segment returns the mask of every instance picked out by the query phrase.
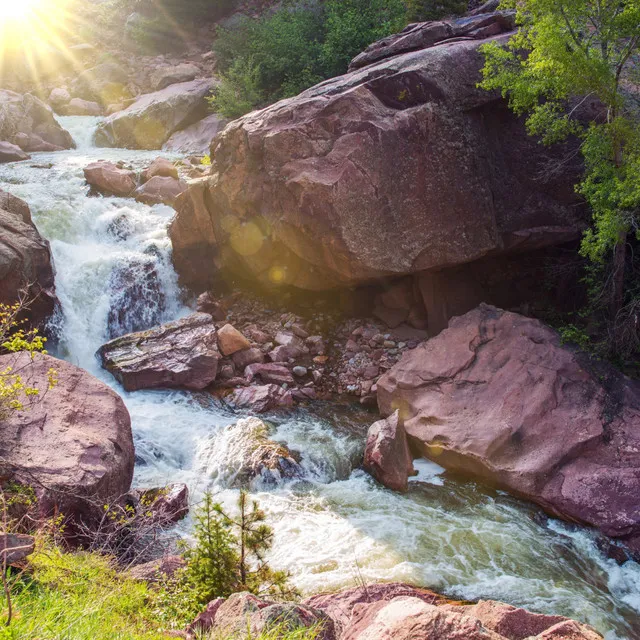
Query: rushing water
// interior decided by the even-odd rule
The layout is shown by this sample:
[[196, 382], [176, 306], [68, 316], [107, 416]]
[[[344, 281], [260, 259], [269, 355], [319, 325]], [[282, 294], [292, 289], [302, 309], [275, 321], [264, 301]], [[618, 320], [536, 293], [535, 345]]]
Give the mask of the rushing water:
[[[640, 566], [629, 561], [621, 567], [598, 552], [592, 533], [545, 519], [538, 510], [506, 495], [449, 477], [433, 463], [419, 462], [420, 473], [405, 497], [383, 489], [357, 467], [363, 447], [365, 421], [356, 411], [321, 405], [313, 413], [301, 410], [272, 418], [273, 438], [300, 452], [305, 478], [268, 487], [256, 482], [252, 489], [267, 513], [276, 535], [271, 561], [275, 567], [291, 570], [294, 583], [306, 593], [378, 580], [407, 580], [463, 599], [494, 598], [542, 612], [566, 615], [592, 624], [610, 639], [640, 639]], [[30, 161], [0, 166], [0, 186], [29, 202], [39, 231], [50, 240], [55, 261], [57, 292], [62, 304], [59, 355], [92, 372], [122, 393], [131, 414], [137, 453], [136, 483], [146, 486], [185, 481], [189, 486], [195, 503], [206, 489], [218, 491], [220, 500], [231, 505], [238, 493], [228, 486], [241, 457], [231, 425], [237, 418], [203, 394], [162, 391], [126, 393], [98, 365], [93, 353], [110, 335], [185, 315], [170, 258], [170, 244], [165, 230], [174, 210], [164, 206], [149, 207], [127, 199], [89, 197], [81, 169], [95, 159], [122, 160], [141, 168], [159, 153], [92, 148], [91, 141], [97, 118], [62, 118], [79, 146], [75, 151], [35, 155]], [[142, 298], [144, 305], [130, 302]]]

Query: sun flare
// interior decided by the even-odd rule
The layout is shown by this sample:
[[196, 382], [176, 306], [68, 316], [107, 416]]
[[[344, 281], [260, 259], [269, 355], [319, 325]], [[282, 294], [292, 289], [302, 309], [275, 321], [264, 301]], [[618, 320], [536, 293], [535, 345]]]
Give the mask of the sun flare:
[[45, 0], [0, 0], [0, 22], [9, 21], [28, 21], [30, 17], [36, 13], [45, 4]]

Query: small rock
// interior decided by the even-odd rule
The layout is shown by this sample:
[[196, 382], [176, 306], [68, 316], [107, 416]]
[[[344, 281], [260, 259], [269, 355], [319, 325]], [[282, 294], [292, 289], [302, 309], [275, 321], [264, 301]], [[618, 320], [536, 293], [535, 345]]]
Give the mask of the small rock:
[[293, 372], [294, 376], [301, 377], [305, 377], [308, 373], [308, 369], [302, 366], [297, 366], [292, 369], [292, 374]]
[[221, 353], [226, 356], [230, 356], [237, 352], [250, 348], [251, 346], [247, 338], [230, 324], [227, 324], [218, 331], [218, 342]]

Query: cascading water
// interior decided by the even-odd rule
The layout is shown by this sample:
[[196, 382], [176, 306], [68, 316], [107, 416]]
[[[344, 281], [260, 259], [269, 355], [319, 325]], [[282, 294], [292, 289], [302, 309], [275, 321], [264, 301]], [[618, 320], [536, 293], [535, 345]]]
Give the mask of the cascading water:
[[[269, 485], [256, 482], [252, 488], [275, 530], [275, 545], [270, 559], [274, 567], [292, 570], [294, 584], [307, 593], [378, 580], [404, 580], [425, 585], [463, 599], [492, 598], [544, 612], [566, 615], [592, 624], [610, 639], [640, 639], [640, 565], [630, 562], [620, 566], [600, 553], [590, 532], [545, 519], [538, 510], [501, 493], [443, 475], [437, 466], [423, 461], [406, 497], [384, 490], [356, 467], [363, 448], [364, 423], [354, 411], [321, 405], [315, 412], [300, 411], [273, 419], [273, 438], [300, 452], [304, 478]], [[59, 355], [92, 372], [121, 393], [131, 413], [137, 453], [136, 484], [147, 486], [186, 481], [196, 502], [206, 488], [216, 490], [221, 501], [231, 505], [238, 493], [229, 486], [235, 459], [241, 456], [227, 427], [236, 419], [204, 394], [159, 391], [126, 393], [99, 366], [93, 354], [111, 336], [175, 318], [189, 311], [182, 306], [165, 230], [174, 210], [164, 206], [147, 207], [130, 199], [89, 197], [81, 169], [96, 159], [123, 160], [138, 168], [147, 165], [158, 153], [93, 148], [91, 141], [98, 119], [75, 117], [61, 119], [78, 144], [77, 150], [34, 156], [31, 161], [0, 166], [0, 186], [29, 202], [39, 231], [51, 241], [57, 273], [56, 284], [63, 311], [59, 320]]]

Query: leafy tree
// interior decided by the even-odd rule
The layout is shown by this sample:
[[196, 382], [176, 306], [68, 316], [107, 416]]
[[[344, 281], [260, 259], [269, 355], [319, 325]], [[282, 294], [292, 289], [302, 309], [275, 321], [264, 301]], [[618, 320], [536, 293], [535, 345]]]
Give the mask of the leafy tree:
[[460, 15], [466, 12], [468, 7], [466, 0], [406, 0], [408, 20], [412, 22], [434, 20], [454, 15]]
[[327, 78], [346, 72], [351, 59], [372, 42], [402, 28], [406, 22], [406, 9], [403, 0], [329, 0], [324, 3], [316, 3], [305, 0], [288, 0], [279, 10], [255, 20], [246, 18], [231, 29], [219, 29], [217, 38], [213, 46], [222, 74], [222, 81], [212, 102], [214, 109], [226, 117], [237, 117], [251, 110], [297, 94], [307, 88]]
[[[20, 319], [26, 310], [27, 304], [22, 300], [12, 305], [0, 303], [0, 354], [14, 353], [25, 351], [33, 355], [38, 352], [47, 353], [44, 349], [46, 338], [40, 335], [37, 329], [25, 329], [26, 320]], [[13, 366], [7, 366], [0, 370], [0, 420], [8, 418], [13, 412], [24, 410], [32, 400], [39, 395], [39, 389], [26, 384], [19, 372], [14, 371]], [[51, 369], [49, 373], [49, 389], [57, 384], [56, 371]]]
[[[481, 86], [489, 90], [499, 89], [517, 114], [526, 114], [529, 133], [540, 136], [543, 143], [551, 144], [575, 135], [581, 139], [585, 165], [584, 180], [576, 187], [591, 207], [594, 225], [584, 236], [581, 253], [599, 265], [610, 264], [609, 276], [606, 281], [609, 321], [614, 324], [625, 303], [625, 270], [628, 234], [637, 229], [640, 218], [640, 128], [636, 107], [626, 86], [640, 50], [640, 0], [519, 0], [505, 3], [503, 7], [516, 6], [518, 31], [505, 48], [494, 42], [484, 45], [485, 63]], [[580, 108], [586, 100], [599, 101], [602, 107], [600, 117], [585, 118]]]
[[219, 503], [215, 503], [211, 494], [205, 494], [204, 502], [196, 513], [195, 535], [196, 545], [185, 553], [187, 564], [186, 578], [198, 591], [200, 602], [206, 603], [217, 597], [227, 597], [236, 591], [248, 591], [257, 595], [265, 594], [289, 597], [297, 594], [289, 585], [287, 572], [273, 570], [264, 557], [273, 544], [273, 531], [265, 522], [265, 515], [256, 501], [250, 502], [246, 491], [241, 491], [237, 502], [238, 515], [229, 515]]

